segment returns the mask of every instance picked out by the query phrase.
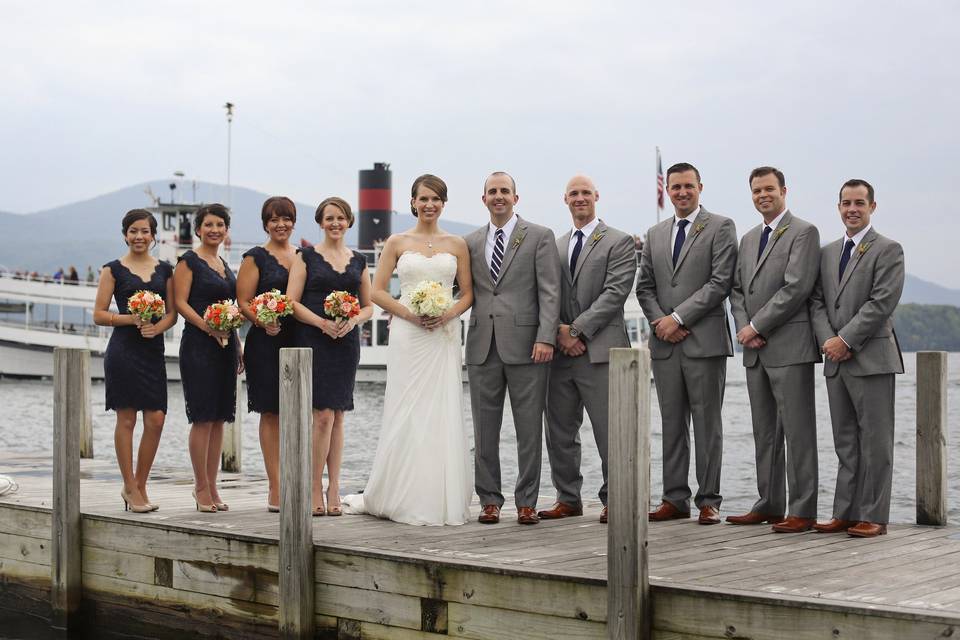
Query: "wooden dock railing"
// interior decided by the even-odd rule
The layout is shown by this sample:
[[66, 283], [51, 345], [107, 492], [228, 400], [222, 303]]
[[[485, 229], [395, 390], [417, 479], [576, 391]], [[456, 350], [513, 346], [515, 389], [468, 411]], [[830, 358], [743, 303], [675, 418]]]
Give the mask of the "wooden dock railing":
[[650, 366], [648, 350], [618, 348], [610, 350], [609, 377], [609, 442], [608, 447], [609, 479], [607, 555], [608, 604], [607, 609], [607, 633], [611, 640], [647, 640], [651, 637], [652, 621], [648, 573], [647, 538], [647, 512], [649, 504], [650, 412]]
[[309, 348], [281, 348], [280, 353], [280, 444], [281, 482], [279, 554], [279, 623], [281, 638], [314, 638], [314, 564], [312, 530], [312, 353]]
[[947, 524], [948, 507], [947, 502], [947, 352], [929, 351], [916, 353], [916, 524], [942, 526]]

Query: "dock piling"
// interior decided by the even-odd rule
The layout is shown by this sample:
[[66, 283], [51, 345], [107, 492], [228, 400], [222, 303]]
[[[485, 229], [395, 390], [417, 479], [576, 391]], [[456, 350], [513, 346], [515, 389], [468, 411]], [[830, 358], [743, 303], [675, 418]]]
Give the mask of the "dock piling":
[[89, 408], [89, 351], [77, 349], [54, 348], [54, 393], [53, 500], [51, 538], [51, 588], [52, 626], [65, 629], [75, 625], [81, 598], [81, 523], [79, 489], [80, 436]]
[[916, 353], [916, 524], [942, 526], [947, 525], [947, 455], [946, 440], [947, 418], [947, 353], [940, 351], [925, 351]]
[[238, 375], [236, 381], [235, 404], [235, 417], [233, 422], [224, 424], [223, 446], [221, 460], [221, 470], [225, 472], [240, 473], [242, 466], [242, 417], [246, 409], [245, 389], [242, 375]]
[[90, 360], [90, 355], [88, 351], [82, 350], [83, 355], [81, 362], [82, 371], [78, 374], [80, 378], [79, 382], [83, 396], [82, 399], [84, 409], [83, 414], [83, 420], [80, 432], [79, 451], [80, 458], [87, 459], [94, 459], [91, 389]]
[[312, 351], [305, 348], [281, 348], [280, 353], [280, 445], [281, 481], [279, 555], [279, 624], [281, 638], [312, 638], [314, 634], [314, 565], [311, 515], [312, 511]]
[[608, 637], [617, 640], [650, 640], [652, 623], [648, 571], [647, 540], [647, 509], [649, 504], [650, 412], [650, 366], [648, 350], [617, 348], [610, 350], [609, 379], [609, 499], [609, 521], [607, 535], [607, 578], [608, 586], [607, 629]]

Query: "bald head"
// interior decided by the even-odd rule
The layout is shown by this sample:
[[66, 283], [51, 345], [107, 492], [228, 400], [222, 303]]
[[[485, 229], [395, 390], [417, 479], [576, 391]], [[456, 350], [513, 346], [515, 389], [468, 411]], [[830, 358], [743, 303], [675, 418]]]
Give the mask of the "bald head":
[[567, 205], [571, 213], [575, 227], [579, 228], [591, 222], [596, 216], [595, 207], [599, 194], [593, 181], [590, 177], [583, 175], [576, 175], [568, 181], [564, 195], [564, 201]]

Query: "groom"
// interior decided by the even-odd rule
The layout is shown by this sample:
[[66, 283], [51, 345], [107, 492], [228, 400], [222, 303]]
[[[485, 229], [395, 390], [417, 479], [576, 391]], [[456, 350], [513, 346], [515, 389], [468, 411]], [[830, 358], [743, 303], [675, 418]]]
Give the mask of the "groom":
[[504, 499], [501, 489], [499, 445], [505, 394], [509, 392], [517, 440], [519, 470], [515, 491], [519, 524], [535, 524], [539, 522], [535, 508], [539, 492], [544, 408], [550, 361], [553, 357], [560, 306], [560, 260], [552, 231], [519, 218], [512, 210], [518, 200], [514, 178], [503, 172], [495, 172], [486, 179], [482, 199], [490, 214], [490, 223], [465, 237], [471, 257], [474, 300], [466, 343], [466, 352], [475, 438], [475, 488], [482, 506], [479, 523], [497, 524]]

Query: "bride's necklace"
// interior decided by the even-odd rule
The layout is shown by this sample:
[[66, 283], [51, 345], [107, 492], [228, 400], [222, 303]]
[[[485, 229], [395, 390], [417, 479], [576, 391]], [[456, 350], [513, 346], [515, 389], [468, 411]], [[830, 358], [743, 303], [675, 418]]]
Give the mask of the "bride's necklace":
[[433, 243], [429, 238], [424, 240], [424, 241], [429, 249], [433, 250]]

